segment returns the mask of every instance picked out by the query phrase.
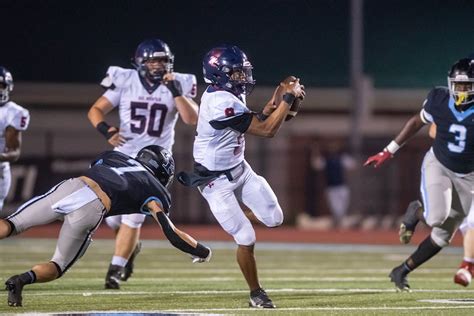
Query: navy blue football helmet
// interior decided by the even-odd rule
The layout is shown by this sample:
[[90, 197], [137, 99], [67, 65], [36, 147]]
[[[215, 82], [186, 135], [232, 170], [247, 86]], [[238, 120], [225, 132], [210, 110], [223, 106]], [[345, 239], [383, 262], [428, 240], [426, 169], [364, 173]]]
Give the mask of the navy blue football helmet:
[[233, 45], [223, 45], [212, 48], [206, 55], [203, 60], [203, 73], [205, 82], [229, 91], [237, 95], [243, 94], [248, 95], [252, 92], [255, 82], [252, 75], [252, 66], [245, 53], [239, 48]]
[[4, 67], [0, 66], [0, 103], [6, 103], [9, 99], [9, 94], [13, 89], [14, 85], [13, 83], [13, 79], [11, 73]]
[[[139, 44], [136, 50], [134, 58], [132, 63], [142, 77], [147, 79], [154, 83], [161, 82], [164, 75], [173, 71], [174, 61], [174, 56], [171, 51], [168, 45], [163, 41], [159, 39], [150, 39], [144, 41]], [[148, 67], [145, 65], [146, 61], [156, 58], [159, 59], [164, 59], [164, 68], [154, 71], [150, 71]]]
[[455, 103], [457, 109], [463, 111], [470, 107], [474, 102], [474, 60], [468, 58], [464, 58], [456, 62], [451, 68], [448, 74], [448, 86], [451, 97], [454, 99]]
[[150, 145], [143, 148], [137, 153], [136, 160], [138, 161], [156, 177], [163, 186], [168, 187], [172, 182], [174, 177], [175, 171], [175, 163], [171, 153], [163, 147], [156, 145]]

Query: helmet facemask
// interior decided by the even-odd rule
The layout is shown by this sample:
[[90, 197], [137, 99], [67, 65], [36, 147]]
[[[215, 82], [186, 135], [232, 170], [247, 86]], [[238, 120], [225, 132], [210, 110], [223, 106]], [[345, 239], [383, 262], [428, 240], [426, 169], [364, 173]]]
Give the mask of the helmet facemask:
[[239, 94], [250, 95], [255, 85], [255, 81], [253, 78], [252, 71], [253, 67], [249, 62], [248, 65], [241, 68], [234, 69], [228, 76], [229, 77], [229, 81], [227, 84]]
[[13, 80], [11, 75], [9, 72], [5, 71], [4, 73], [0, 72], [0, 105], [9, 101], [9, 94], [13, 89]]
[[474, 102], [474, 78], [470, 78], [466, 75], [460, 74], [453, 77], [448, 77], [448, 85], [451, 97], [454, 99], [456, 108], [459, 110], [463, 111], [470, 107]]
[[[155, 83], [161, 82], [165, 74], [173, 72], [173, 56], [168, 56], [162, 52], [156, 52], [155, 55], [161, 54], [165, 55], [163, 56], [147, 58], [137, 58], [141, 60], [140, 61], [138, 69], [139, 73], [143, 78], [147, 78], [150, 82]], [[158, 63], [158, 67], [154, 66]]]

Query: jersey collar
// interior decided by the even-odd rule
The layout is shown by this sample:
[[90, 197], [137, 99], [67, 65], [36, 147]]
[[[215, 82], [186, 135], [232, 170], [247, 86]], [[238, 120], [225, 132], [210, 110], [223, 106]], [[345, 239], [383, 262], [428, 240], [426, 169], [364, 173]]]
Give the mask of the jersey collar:
[[218, 91], [225, 91], [230, 93], [235, 96], [240, 100], [243, 102], [244, 102], [242, 95], [237, 95], [230, 90], [229, 90], [215, 86], [216, 85], [209, 85], [206, 92], [211, 93]]
[[161, 85], [161, 81], [151, 85], [143, 78], [140, 75], [139, 78], [143, 86], [147, 91], [150, 95], [151, 94]]
[[474, 113], [474, 106], [471, 107], [465, 111], [458, 111], [455, 106], [455, 102], [453, 98], [451, 97], [449, 98], [449, 102], [448, 104], [451, 111], [453, 115], [459, 123], [460, 122], [464, 120], [464, 119], [468, 117], [472, 114]]

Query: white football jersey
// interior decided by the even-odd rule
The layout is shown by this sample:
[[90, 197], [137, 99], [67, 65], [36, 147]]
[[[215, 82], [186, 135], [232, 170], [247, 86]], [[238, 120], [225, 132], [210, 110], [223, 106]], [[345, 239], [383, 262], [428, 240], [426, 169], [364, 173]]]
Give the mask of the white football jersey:
[[[111, 66], [107, 72], [107, 77], [103, 80], [102, 85], [110, 88], [102, 95], [107, 98], [115, 107], [119, 106], [120, 126], [120, 134], [128, 141], [123, 145], [114, 149], [134, 157], [142, 147], [150, 145], [159, 145], [171, 151], [174, 143], [175, 127], [179, 114], [173, 96], [166, 86], [162, 84], [151, 93], [148, 92], [143, 85], [136, 70], [132, 69], [124, 69], [119, 67]], [[193, 98], [196, 96], [196, 77], [191, 74], [173, 73], [175, 77], [181, 84], [183, 92], [183, 96]]]
[[0, 152], [5, 152], [5, 131], [8, 126], [12, 127], [19, 131], [23, 131], [27, 129], [30, 119], [29, 111], [14, 102], [10, 101], [1, 106], [0, 107]]
[[229, 127], [219, 130], [213, 128], [210, 124], [211, 121], [224, 121], [246, 113], [252, 112], [246, 106], [244, 96], [240, 99], [231, 93], [226, 91], [221, 91], [209, 92], [206, 90], [201, 99], [197, 128], [197, 134], [195, 138], [193, 152], [194, 160], [205, 167], [209, 170], [214, 171], [226, 170], [235, 167], [244, 160], [245, 139], [243, 134]]

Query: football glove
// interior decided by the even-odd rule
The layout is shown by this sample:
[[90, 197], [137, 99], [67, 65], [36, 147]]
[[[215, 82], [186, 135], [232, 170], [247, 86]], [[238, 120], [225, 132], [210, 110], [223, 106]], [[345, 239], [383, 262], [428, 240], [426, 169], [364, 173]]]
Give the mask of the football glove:
[[209, 251], [209, 253], [207, 257], [203, 258], [193, 255], [191, 255], [192, 261], [192, 263], [198, 263], [209, 262], [212, 256], [212, 252], [210, 248], [206, 247]]
[[391, 159], [393, 156], [392, 152], [391, 154], [387, 149], [384, 149], [384, 150], [375, 155], [369, 157], [364, 164], [364, 166], [372, 165], [373, 163], [374, 168], [376, 168], [383, 164], [386, 160]]

